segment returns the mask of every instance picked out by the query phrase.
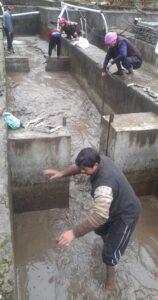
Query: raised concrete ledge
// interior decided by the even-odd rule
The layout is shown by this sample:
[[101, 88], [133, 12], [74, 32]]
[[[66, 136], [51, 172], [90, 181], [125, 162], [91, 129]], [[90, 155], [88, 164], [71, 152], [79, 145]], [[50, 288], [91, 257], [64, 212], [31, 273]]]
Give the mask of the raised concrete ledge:
[[[0, 171], [0, 230], [0, 293], [1, 299], [10, 300], [16, 300], [15, 293], [15, 288], [14, 259], [13, 244], [12, 246], [13, 236], [13, 218], [11, 202], [11, 198], [9, 186], [9, 169], [8, 165], [7, 144], [7, 128], [1, 116], [0, 119]], [[3, 96], [0, 96], [0, 106], [6, 107], [6, 98], [5, 67], [4, 55], [3, 34], [1, 28], [0, 31], [0, 76], [1, 88], [3, 91]], [[1, 20], [0, 22], [0, 28], [1, 26]]]
[[26, 57], [21, 57], [15, 56], [17, 57], [13, 56], [15, 57], [6, 57], [5, 59], [5, 63], [6, 71], [9, 72], [29, 72], [30, 70], [29, 63], [29, 59]]
[[126, 114], [114, 115], [114, 119], [109, 128], [109, 116], [103, 116], [102, 121], [102, 131], [100, 149], [102, 151], [112, 158], [120, 167], [127, 176], [137, 193], [137, 194], [142, 195], [152, 194], [156, 193], [157, 182], [158, 174], [158, 153], [157, 149], [158, 141], [158, 115], [148, 112], [150, 113], [138, 113]]
[[[67, 40], [63, 38], [62, 41], [62, 50], [64, 55], [70, 56], [71, 68], [72, 73], [77, 79], [81, 85], [86, 91], [89, 97], [94, 103], [101, 114], [107, 114], [106, 105], [107, 105], [116, 113], [124, 113], [147, 112], [149, 111], [158, 113], [158, 103], [152, 98], [139, 89], [133, 86], [129, 88], [128, 86], [127, 86], [129, 82], [124, 81], [118, 76], [111, 76], [107, 75], [105, 79], [101, 77], [101, 72], [103, 63], [105, 56], [105, 52], [93, 45], [88, 48], [83, 50], [76, 46], [73, 46], [73, 42]], [[97, 96], [96, 98], [92, 96], [94, 92]], [[141, 80], [141, 73], [143, 70], [140, 73], [140, 82]]]
[[47, 62], [46, 69], [45, 67], [46, 71], [56, 72], [59, 71], [70, 71], [70, 60], [68, 56], [62, 56], [58, 57], [48, 57]]
[[43, 210], [55, 208], [64, 208], [69, 206], [69, 178], [67, 177], [61, 180], [52, 182], [43, 175], [43, 170], [51, 167], [62, 169], [66, 167], [70, 164], [71, 138], [66, 127], [62, 127], [57, 133], [48, 134], [37, 132], [31, 132], [23, 130], [14, 131], [9, 133], [9, 158], [11, 167], [12, 187], [14, 211], [15, 213], [19, 213], [36, 210]]

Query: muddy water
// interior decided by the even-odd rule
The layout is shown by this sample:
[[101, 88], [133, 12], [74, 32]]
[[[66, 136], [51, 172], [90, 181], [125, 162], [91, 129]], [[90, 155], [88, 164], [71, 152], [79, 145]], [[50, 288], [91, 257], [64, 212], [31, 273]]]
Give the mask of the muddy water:
[[[151, 197], [142, 198], [143, 213], [136, 231], [124, 256], [117, 267], [116, 286], [114, 291], [107, 293], [104, 289], [104, 283], [106, 275], [106, 269], [101, 260], [102, 240], [93, 233], [88, 234], [82, 238], [74, 240], [69, 247], [62, 249], [56, 246], [55, 239], [62, 231], [81, 221], [89, 212], [92, 200], [89, 194], [90, 187], [87, 176], [75, 176], [70, 183], [70, 208], [21, 214], [15, 216], [15, 252], [17, 279], [18, 300], [104, 300], [109, 299], [130, 300], [141, 299], [158, 300], [158, 233], [157, 229], [158, 199]], [[55, 125], [61, 125], [63, 116], [67, 117], [67, 125], [72, 137], [72, 150], [71, 155], [72, 161], [80, 149], [87, 146], [94, 146], [98, 147], [100, 131], [100, 115], [74, 79], [69, 73], [45, 73], [45, 56], [47, 52], [47, 44], [43, 41], [39, 41], [38, 37], [34, 38], [19, 38], [20, 43], [15, 46], [15, 51], [20, 55], [27, 55], [30, 59], [31, 72], [27, 74], [8, 74], [9, 109], [21, 118], [22, 122], [26, 123], [31, 119], [42, 116]]]

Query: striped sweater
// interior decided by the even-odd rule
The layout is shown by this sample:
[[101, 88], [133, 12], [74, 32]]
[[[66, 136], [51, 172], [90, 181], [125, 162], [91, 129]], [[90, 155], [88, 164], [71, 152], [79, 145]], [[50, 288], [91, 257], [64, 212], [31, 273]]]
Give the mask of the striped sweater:
[[94, 199], [93, 212], [82, 223], [75, 226], [73, 230], [75, 237], [80, 237], [104, 224], [106, 221], [112, 222], [115, 218], [120, 218], [127, 224], [129, 224], [138, 218], [140, 211], [140, 202], [131, 186], [122, 172], [114, 163], [111, 159], [105, 156], [101, 156], [101, 160], [99, 165], [95, 173], [91, 177], [91, 181], [92, 189], [91, 194]]

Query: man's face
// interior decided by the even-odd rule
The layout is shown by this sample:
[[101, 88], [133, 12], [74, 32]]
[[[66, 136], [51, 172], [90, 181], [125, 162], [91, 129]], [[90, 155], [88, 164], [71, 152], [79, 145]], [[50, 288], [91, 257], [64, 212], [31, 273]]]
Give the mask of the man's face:
[[98, 166], [98, 163], [95, 163], [93, 167], [82, 167], [80, 170], [80, 171], [82, 174], [91, 175], [95, 172]]

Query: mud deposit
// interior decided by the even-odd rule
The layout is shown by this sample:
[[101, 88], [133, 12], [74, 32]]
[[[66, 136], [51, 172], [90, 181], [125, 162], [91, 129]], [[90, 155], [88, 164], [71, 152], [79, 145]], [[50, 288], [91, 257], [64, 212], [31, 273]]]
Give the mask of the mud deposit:
[[[47, 211], [33, 212], [15, 215], [15, 228], [14, 232], [15, 244], [15, 252], [18, 296], [16, 300], [104, 300], [108, 299], [129, 300], [135, 300], [139, 299], [158, 300], [158, 217], [158, 199], [151, 197], [142, 198], [143, 212], [141, 218], [127, 250], [117, 267], [116, 288], [111, 292], [105, 292], [104, 285], [106, 274], [105, 265], [101, 261], [102, 240], [93, 233], [88, 234], [82, 238], [74, 240], [71, 245], [65, 248], [58, 248], [55, 242], [56, 238], [62, 231], [83, 220], [90, 210], [92, 200], [89, 193], [90, 189], [88, 177], [84, 176], [75, 176], [70, 183], [70, 209], [56, 209]], [[8, 74], [8, 108], [25, 123], [32, 119], [42, 116], [56, 126], [62, 125], [62, 118], [67, 117], [67, 126], [72, 137], [72, 151], [71, 156], [72, 162], [80, 149], [87, 146], [99, 147], [100, 127], [100, 115], [73, 77], [68, 73], [45, 73], [45, 64], [48, 44], [44, 41], [40, 41], [37, 36], [27, 38], [19, 38], [20, 43], [15, 44], [15, 51], [20, 55], [28, 56], [30, 60], [30, 73]]]

